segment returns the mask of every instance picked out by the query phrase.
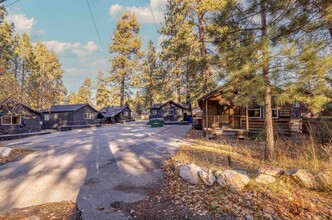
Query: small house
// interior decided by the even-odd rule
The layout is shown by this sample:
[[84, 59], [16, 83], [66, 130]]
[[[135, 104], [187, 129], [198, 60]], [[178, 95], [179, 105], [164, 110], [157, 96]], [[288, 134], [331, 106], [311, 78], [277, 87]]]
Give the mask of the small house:
[[128, 105], [124, 105], [126, 106], [108, 106], [101, 109], [98, 114], [98, 119], [99, 119], [101, 123], [107, 123], [105, 124], [114, 123], [118, 123], [126, 121], [131, 121], [132, 119], [132, 114], [131, 110]]
[[0, 134], [17, 134], [24, 133], [41, 132], [41, 112], [37, 111], [22, 103], [9, 102], [0, 106], [0, 115], [1, 119], [0, 130]]
[[153, 118], [163, 118], [165, 122], [166, 121], [178, 121], [176, 122], [184, 121], [188, 121], [189, 108], [188, 107], [171, 100], [163, 104], [154, 104], [154, 105], [150, 107], [150, 119]]
[[[219, 88], [205, 95], [198, 100], [199, 105], [203, 113], [202, 116], [202, 125], [204, 132], [208, 135], [213, 133], [217, 130], [225, 133], [229, 131], [240, 134], [264, 132], [264, 106], [259, 105], [249, 106], [244, 106], [236, 105], [231, 98], [226, 98], [223, 94], [223, 88]], [[275, 106], [272, 110], [273, 122], [275, 131], [280, 134], [291, 135], [291, 116], [290, 105], [283, 105], [281, 106]]]
[[98, 111], [88, 104], [74, 104], [72, 105], [57, 105], [51, 106], [50, 110], [42, 110], [43, 118], [42, 116], [43, 125], [43, 129], [57, 129], [63, 126], [69, 126], [90, 125], [98, 123], [97, 118]]

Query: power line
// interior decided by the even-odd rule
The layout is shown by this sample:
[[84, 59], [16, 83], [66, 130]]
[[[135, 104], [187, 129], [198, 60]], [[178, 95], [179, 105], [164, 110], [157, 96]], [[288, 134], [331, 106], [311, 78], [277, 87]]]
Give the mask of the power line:
[[150, 0], [148, 0], [149, 5], [151, 12], [154, 22], [158, 35], [159, 33], [159, 32], [157, 24], [153, 11]]
[[[17, 0], [5, 6], [6, 7], [8, 7], [22, 0]], [[3, 2], [3, 1], [2, 0], [2, 2]]]
[[108, 66], [107, 58], [106, 57], [105, 53], [105, 49], [104, 49], [102, 41], [97, 27], [93, 13], [91, 9], [91, 7], [89, 1], [90, 0], [86, 0], [91, 16], [96, 32], [100, 43], [100, 45], [102, 49], [105, 61], [106, 61], [106, 65]]

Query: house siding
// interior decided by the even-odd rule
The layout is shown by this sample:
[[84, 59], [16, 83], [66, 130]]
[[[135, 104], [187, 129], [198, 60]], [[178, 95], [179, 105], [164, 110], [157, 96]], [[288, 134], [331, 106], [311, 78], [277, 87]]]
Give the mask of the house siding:
[[[186, 110], [176, 105], [171, 102], [168, 102], [167, 104], [158, 109], [154, 108], [151, 108], [150, 111], [150, 118], [162, 118], [166, 121], [183, 121], [184, 119], [184, 115], [187, 114]], [[169, 115], [168, 113], [168, 109], [172, 109], [173, 111], [173, 115]], [[153, 115], [153, 111], [156, 110], [157, 110], [157, 115]]]
[[[76, 111], [64, 112], [59, 112], [43, 113], [43, 118], [42, 116], [43, 124], [43, 129], [57, 129], [62, 126], [70, 126], [81, 125], [96, 124], [98, 123], [97, 118], [97, 113], [94, 109], [87, 105], [81, 108]], [[84, 113], [88, 113], [92, 114], [92, 119], [84, 119], [83, 115]], [[45, 121], [45, 115], [46, 115], [49, 114], [50, 116], [49, 121]], [[55, 115], [58, 115], [57, 120], [55, 116]]]
[[[201, 106], [203, 113], [202, 121], [204, 129], [206, 126], [206, 103], [207, 105], [207, 115], [208, 123], [207, 121], [208, 128], [221, 128], [224, 126], [234, 129], [241, 129], [246, 130], [246, 108], [239, 106], [228, 106], [220, 105], [218, 101], [214, 100], [205, 100]], [[282, 134], [290, 135], [291, 133], [290, 121], [291, 115], [291, 106], [289, 105], [278, 106], [277, 110], [279, 110], [279, 117], [273, 119], [273, 124], [274, 128], [277, 133]], [[261, 117], [255, 118], [248, 117], [248, 125], [250, 133], [258, 133], [264, 131], [263, 107], [260, 107], [261, 111]]]
[[[41, 130], [41, 125], [40, 123], [41, 119], [39, 114], [35, 112], [26, 109], [24, 110], [28, 113], [24, 115], [25, 116], [19, 114], [17, 115], [21, 116], [21, 124], [19, 125], [4, 125], [0, 124], [0, 134], [16, 134], [25, 133], [40, 132]], [[3, 113], [0, 115], [1, 117], [6, 115], [6, 113]]]

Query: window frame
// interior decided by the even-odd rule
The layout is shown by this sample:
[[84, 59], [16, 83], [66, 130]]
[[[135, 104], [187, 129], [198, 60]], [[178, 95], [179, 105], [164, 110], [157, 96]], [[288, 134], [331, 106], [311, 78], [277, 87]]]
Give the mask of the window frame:
[[[12, 116], [4, 115], [2, 116], [1, 117], [1, 125], [6, 125], [4, 126], [9, 125], [7, 126], [16, 125], [21, 125], [22, 123], [22, 117], [20, 116]], [[5, 117], [9, 117], [10, 119], [10, 124], [7, 124], [3, 123], [3, 118]], [[15, 124], [13, 124], [13, 117], [18, 118], [19, 118], [19, 123]]]
[[292, 106], [294, 108], [300, 108], [301, 104], [300, 106], [300, 102], [294, 102]]
[[44, 114], [44, 121], [50, 121], [50, 114]]
[[156, 110], [152, 110], [152, 115], [154, 116], [158, 114], [158, 111]]
[[[174, 115], [174, 109], [169, 108], [168, 110], [167, 108], [167, 115]], [[173, 112], [170, 114], [169, 111]]]
[[[272, 108], [272, 119], [279, 119], [280, 117], [280, 110], [276, 108]], [[277, 116], [275, 117], [273, 117], [273, 111], [277, 111]], [[265, 119], [264, 113], [265, 109], [264, 107], [262, 113], [263, 113], [262, 116], [263, 119]]]
[[[92, 114], [90, 113], [83, 113], [83, 119], [86, 120], [91, 120], [92, 118]], [[85, 117], [86, 116], [88, 117]]]
[[[262, 115], [262, 111], [261, 107], [259, 108], [251, 108], [249, 109], [248, 107], [248, 118], [264, 118], [262, 117], [263, 113]], [[249, 116], [249, 111], [253, 111], [251, 110], [257, 111], [255, 110], [259, 110], [260, 114], [259, 117], [255, 117]]]

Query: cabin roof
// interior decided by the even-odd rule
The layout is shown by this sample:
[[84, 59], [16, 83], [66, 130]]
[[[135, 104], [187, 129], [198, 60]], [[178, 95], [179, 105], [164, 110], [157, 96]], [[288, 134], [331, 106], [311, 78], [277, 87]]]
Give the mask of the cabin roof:
[[183, 109], [188, 109], [188, 107], [181, 104], [175, 102], [171, 100], [165, 103], [157, 103], [151, 106], [150, 109], [158, 109], [156, 110], [160, 109], [170, 103], [171, 103]]
[[74, 104], [70, 105], [53, 105], [49, 110], [45, 109], [42, 110], [43, 113], [49, 113], [66, 112], [74, 112], [86, 106], [88, 106], [92, 108], [93, 110], [97, 112], [98, 111], [91, 106], [92, 105], [86, 104]]
[[[6, 101], [1, 105], [0, 106], [0, 114], [8, 114], [7, 113], [12, 111], [12, 107], [15, 106], [15, 111], [19, 112], [22, 111], [22, 107], [24, 109], [26, 109], [38, 115], [41, 115], [41, 112], [36, 110], [25, 104], [20, 102], [12, 101]], [[6, 111], [6, 113], [4, 112]]]
[[124, 109], [128, 108], [129, 112], [130, 111], [132, 110], [127, 106], [116, 106], [112, 107], [108, 106], [103, 108], [99, 111], [104, 117], [113, 117], [117, 115], [123, 111]]

